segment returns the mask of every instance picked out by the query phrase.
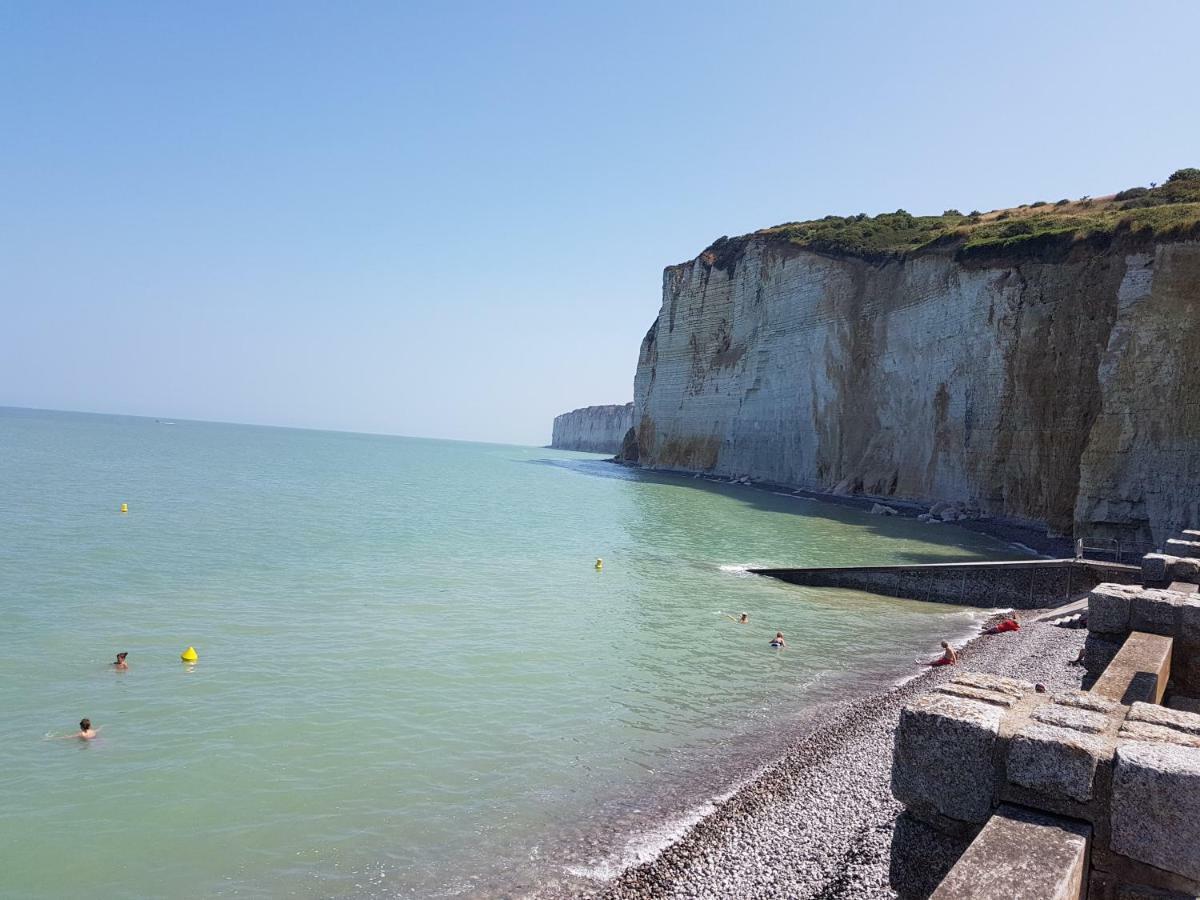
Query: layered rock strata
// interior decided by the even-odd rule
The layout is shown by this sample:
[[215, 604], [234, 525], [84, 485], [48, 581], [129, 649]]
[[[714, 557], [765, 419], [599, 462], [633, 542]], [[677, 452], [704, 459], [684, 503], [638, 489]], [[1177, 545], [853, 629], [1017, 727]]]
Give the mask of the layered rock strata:
[[876, 259], [819, 253], [761, 235], [726, 242], [664, 272], [662, 306], [641, 347], [635, 379], [635, 430], [622, 455], [645, 466], [741, 476], [812, 489], [963, 504], [988, 514], [1047, 524], [1055, 532], [1160, 539], [1200, 516], [1200, 348], [1200, 242], [1148, 243], [1120, 234], [1020, 255], [1000, 248], [989, 256], [965, 255], [951, 245]]
[[623, 440], [633, 425], [633, 403], [621, 405], [604, 405], [584, 407], [557, 416], [554, 420], [551, 447], [560, 449], [617, 454], [621, 449]]

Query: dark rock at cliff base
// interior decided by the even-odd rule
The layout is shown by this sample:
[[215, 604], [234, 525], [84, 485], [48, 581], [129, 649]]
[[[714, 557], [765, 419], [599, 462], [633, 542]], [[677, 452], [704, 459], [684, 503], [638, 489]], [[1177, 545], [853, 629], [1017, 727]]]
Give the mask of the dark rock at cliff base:
[[637, 463], [639, 460], [639, 452], [636, 429], [631, 426], [625, 435], [618, 457], [620, 461], [628, 463]]

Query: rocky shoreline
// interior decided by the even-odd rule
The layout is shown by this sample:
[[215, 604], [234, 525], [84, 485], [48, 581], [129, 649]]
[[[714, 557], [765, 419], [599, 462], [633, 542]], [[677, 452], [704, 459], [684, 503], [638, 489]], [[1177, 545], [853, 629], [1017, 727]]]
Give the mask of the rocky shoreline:
[[798, 740], [785, 756], [736, 793], [652, 861], [629, 869], [610, 883], [582, 895], [607, 900], [643, 900], [647, 898], [816, 898], [827, 900], [927, 897], [967, 844], [950, 839], [901, 814], [904, 808], [891, 797], [890, 778], [893, 732], [903, 705], [962, 671], [978, 671], [1042, 682], [1052, 691], [1079, 688], [1085, 675], [1083, 668], [1069, 664], [1082, 646], [1087, 632], [1034, 623], [1031, 617], [1020, 632], [976, 638], [963, 650], [959, 666], [933, 669], [895, 688], [840, 705], [824, 723]]

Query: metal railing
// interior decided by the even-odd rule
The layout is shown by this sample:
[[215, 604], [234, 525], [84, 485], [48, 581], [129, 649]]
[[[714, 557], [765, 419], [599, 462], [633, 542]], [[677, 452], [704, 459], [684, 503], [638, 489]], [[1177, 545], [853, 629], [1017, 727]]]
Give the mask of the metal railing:
[[1161, 552], [1160, 548], [1150, 541], [1115, 538], [1111, 539], [1097, 538], [1088, 538], [1075, 540], [1075, 558], [1080, 559], [1093, 559], [1135, 565], [1148, 553]]

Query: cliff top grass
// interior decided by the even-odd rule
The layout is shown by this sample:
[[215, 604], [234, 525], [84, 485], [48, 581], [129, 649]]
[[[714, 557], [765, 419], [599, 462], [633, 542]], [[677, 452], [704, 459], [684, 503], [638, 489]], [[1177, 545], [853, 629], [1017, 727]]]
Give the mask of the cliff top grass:
[[1175, 171], [1164, 184], [1130, 188], [1109, 196], [1034, 202], [1013, 208], [964, 214], [952, 208], [939, 216], [913, 216], [903, 209], [878, 215], [828, 216], [818, 220], [782, 224], [737, 238], [721, 237], [701, 254], [701, 260], [722, 269], [735, 262], [751, 239], [764, 238], [822, 252], [873, 258], [908, 254], [935, 247], [955, 247], [961, 256], [1023, 255], [1049, 247], [1064, 248], [1076, 242], [1128, 232], [1134, 239], [1147, 241], [1200, 238], [1200, 169], [1188, 168]]

